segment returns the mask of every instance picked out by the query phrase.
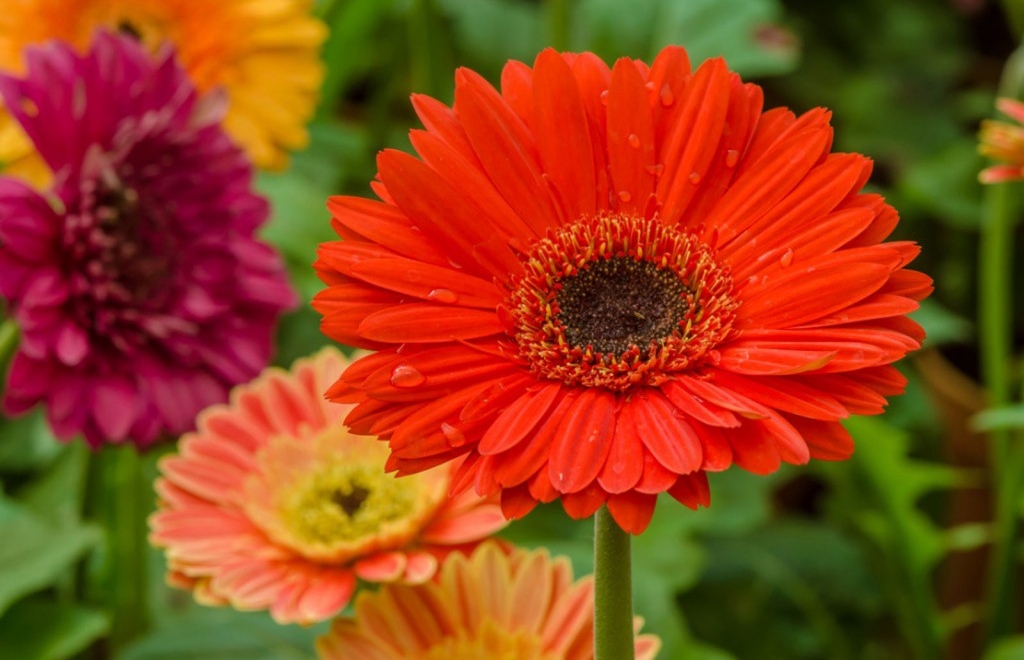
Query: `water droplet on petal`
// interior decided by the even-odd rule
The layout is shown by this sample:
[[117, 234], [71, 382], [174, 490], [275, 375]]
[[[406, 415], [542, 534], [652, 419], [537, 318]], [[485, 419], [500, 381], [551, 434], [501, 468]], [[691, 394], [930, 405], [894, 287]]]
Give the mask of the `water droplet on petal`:
[[701, 180], [701, 175], [697, 172], [691, 172], [689, 179], [694, 185], [698, 184]]
[[633, 148], [639, 148], [640, 144], [640, 140], [636, 133], [630, 133], [628, 137], [628, 141], [629, 145]]
[[790, 266], [793, 260], [794, 254], [793, 250], [788, 248], [785, 253], [781, 255], [780, 259], [780, 263], [782, 267], [786, 267]]
[[621, 474], [625, 471], [626, 467], [625, 462], [617, 462], [612, 465], [612, 471], [616, 474]]
[[660, 100], [662, 106], [667, 107], [671, 106], [674, 102], [674, 95], [671, 88], [668, 83], [667, 83], [662, 86], [659, 96]]
[[445, 422], [441, 424], [441, 431], [452, 447], [458, 447], [464, 444], [466, 440], [464, 433], [458, 428], [451, 424]]
[[650, 174], [656, 176], [661, 176], [664, 170], [664, 164], [657, 164], [645, 166], [645, 170]]
[[396, 387], [403, 388], [410, 388], [418, 386], [424, 383], [426, 378], [418, 369], [406, 364], [402, 364], [395, 367], [392, 371], [390, 382]]
[[434, 289], [429, 292], [427, 296], [428, 299], [433, 301], [452, 304], [458, 302], [458, 295], [453, 291], [446, 289]]
[[733, 167], [737, 164], [739, 157], [739, 151], [731, 149], [727, 150], [725, 163], [727, 167]]
[[645, 83], [645, 87], [649, 92], [653, 92], [655, 88], [655, 84], [653, 81], [649, 81]]
[[601, 103], [604, 105], [608, 105], [608, 95], [609, 93], [607, 89], [603, 91], [602, 91], [599, 98]]
[[624, 190], [617, 192], [618, 197], [622, 202], [627, 203], [632, 199], [631, 192]]

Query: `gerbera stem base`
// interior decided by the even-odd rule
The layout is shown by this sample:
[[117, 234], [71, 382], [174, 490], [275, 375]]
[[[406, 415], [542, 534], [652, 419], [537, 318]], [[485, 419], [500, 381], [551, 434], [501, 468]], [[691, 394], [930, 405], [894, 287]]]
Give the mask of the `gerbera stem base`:
[[597, 511], [595, 518], [595, 617], [594, 621], [595, 641], [595, 660], [625, 660], [634, 658], [631, 564], [631, 537], [615, 521], [605, 506]]

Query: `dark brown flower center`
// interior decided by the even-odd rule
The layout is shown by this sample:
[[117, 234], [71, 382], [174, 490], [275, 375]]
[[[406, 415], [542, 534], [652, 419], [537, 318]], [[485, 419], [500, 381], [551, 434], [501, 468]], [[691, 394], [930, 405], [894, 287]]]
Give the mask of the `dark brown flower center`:
[[513, 284], [508, 306], [520, 358], [539, 376], [573, 385], [601, 387], [621, 392], [635, 386], [658, 385], [676, 373], [714, 360], [714, 348], [730, 334], [736, 304], [731, 297], [732, 281], [728, 269], [716, 262], [713, 250], [698, 237], [652, 219], [618, 215], [589, 218], [567, 226], [536, 243], [524, 263], [526, 274]]
[[559, 309], [558, 318], [565, 327], [565, 336], [569, 343], [580, 348], [590, 347], [598, 353], [618, 355], [634, 347], [644, 347], [670, 336], [691, 311], [687, 298], [688, 288], [673, 270], [658, 268], [654, 263], [623, 257], [613, 257], [593, 262], [573, 275], [563, 279], [555, 297]]

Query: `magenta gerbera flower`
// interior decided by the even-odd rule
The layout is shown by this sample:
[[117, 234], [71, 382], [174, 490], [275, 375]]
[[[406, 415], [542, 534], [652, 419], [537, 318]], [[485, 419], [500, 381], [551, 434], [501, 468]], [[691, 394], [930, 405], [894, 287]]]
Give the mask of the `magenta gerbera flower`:
[[268, 204], [251, 190], [251, 167], [240, 149], [230, 142], [219, 125], [225, 106], [221, 95], [199, 96], [168, 48], [153, 57], [129, 37], [99, 32], [84, 56], [57, 41], [28, 51], [25, 77], [0, 76], [0, 96], [56, 176], [50, 189], [40, 193], [10, 178], [0, 178], [0, 290], [22, 332], [21, 344], [13, 359], [3, 404], [6, 412], [18, 415], [42, 401], [56, 435], [65, 439], [82, 432], [91, 446], [130, 439], [141, 446], [154, 442], [162, 432], [177, 434], [192, 429], [196, 413], [208, 405], [226, 400], [230, 386], [256, 376], [269, 360], [275, 319], [296, 301], [276, 252], [253, 236], [268, 214]]

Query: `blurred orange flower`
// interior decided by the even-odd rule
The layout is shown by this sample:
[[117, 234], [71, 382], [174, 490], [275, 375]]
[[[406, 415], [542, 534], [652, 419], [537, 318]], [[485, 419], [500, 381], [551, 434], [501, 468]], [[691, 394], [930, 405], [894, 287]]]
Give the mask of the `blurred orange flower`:
[[[563, 556], [552, 560], [545, 549], [529, 551], [518, 549], [507, 555], [494, 542], [486, 542], [469, 557], [458, 554], [449, 555], [434, 581], [416, 586], [387, 585], [375, 593], [362, 593], [355, 602], [355, 616], [336, 619], [329, 633], [317, 641], [320, 660], [446, 660], [468, 658], [495, 660], [588, 660], [593, 658], [593, 581], [590, 576], [574, 581], [570, 564]], [[656, 656], [661, 642], [655, 635], [640, 635], [635, 638], [635, 660], [650, 660]]]
[[1010, 98], [997, 99], [996, 107], [1018, 123], [1014, 124], [996, 120], [986, 120], [981, 123], [979, 151], [983, 155], [1000, 162], [981, 171], [978, 179], [983, 183], [996, 183], [1013, 180], [1024, 180], [1024, 125], [1024, 103]]
[[474, 496], [447, 497], [451, 472], [447, 467], [400, 480], [384, 472], [387, 447], [375, 439], [350, 435], [340, 423], [350, 407], [327, 403], [321, 393], [343, 370], [347, 362], [337, 350], [327, 347], [312, 358], [297, 361], [290, 373], [273, 367], [253, 382], [233, 390], [230, 404], [209, 408], [200, 415], [197, 432], [183, 437], [179, 453], [159, 462], [163, 477], [157, 480], [160, 507], [151, 519], [151, 542], [167, 549], [171, 584], [193, 590], [198, 601], [208, 604], [228, 604], [240, 610], [268, 609], [277, 622], [311, 623], [331, 617], [347, 605], [359, 579], [372, 582], [421, 582], [433, 576], [440, 559], [453, 549], [466, 549], [506, 524], [497, 504]]
[[[325, 26], [310, 15], [312, 0], [219, 0], [210, 3], [193, 0], [6, 0], [0, 15], [0, 71], [18, 74], [24, 72], [24, 47], [53, 39], [64, 40], [83, 52], [97, 27], [104, 26], [134, 35], [153, 50], [167, 40], [176, 47], [179, 60], [201, 93], [222, 86], [230, 98], [229, 112], [224, 123], [228, 134], [247, 151], [257, 167], [282, 168], [287, 162], [286, 151], [304, 147], [309, 139], [303, 124], [312, 116], [324, 71], [317, 51], [328, 33]], [[7, 172], [41, 183], [48, 177], [44, 164], [33, 156], [30, 144], [7, 114], [0, 111], [0, 162], [7, 164]]]

